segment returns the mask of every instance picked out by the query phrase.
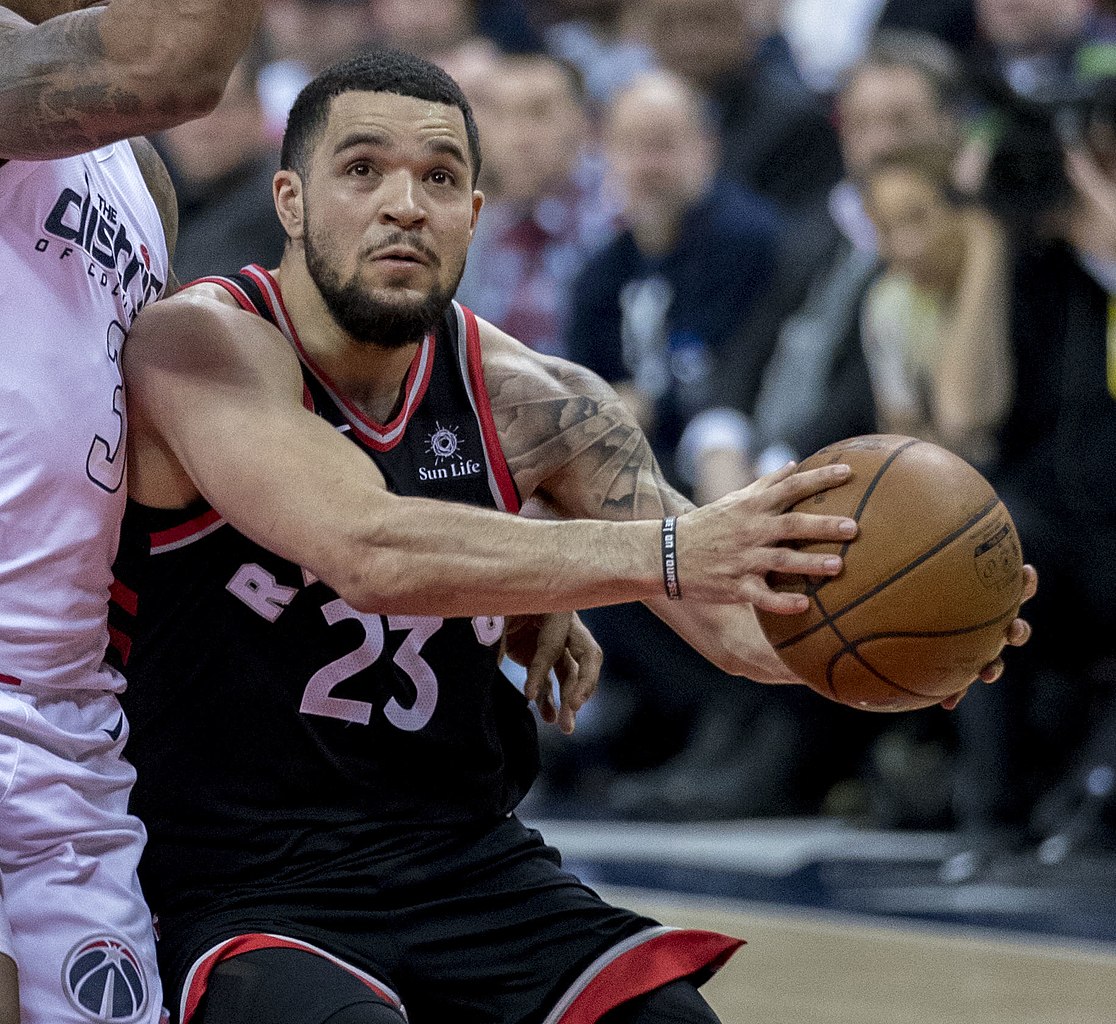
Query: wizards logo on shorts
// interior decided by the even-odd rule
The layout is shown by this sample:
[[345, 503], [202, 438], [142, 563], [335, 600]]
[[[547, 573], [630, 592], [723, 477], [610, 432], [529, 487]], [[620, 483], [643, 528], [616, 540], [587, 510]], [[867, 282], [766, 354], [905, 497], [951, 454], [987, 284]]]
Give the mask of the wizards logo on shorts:
[[137, 955], [120, 939], [109, 936], [94, 936], [80, 942], [68, 953], [63, 970], [63, 986], [72, 1004], [92, 1020], [109, 1024], [129, 1024], [139, 1018], [146, 1007], [147, 993], [143, 968]]

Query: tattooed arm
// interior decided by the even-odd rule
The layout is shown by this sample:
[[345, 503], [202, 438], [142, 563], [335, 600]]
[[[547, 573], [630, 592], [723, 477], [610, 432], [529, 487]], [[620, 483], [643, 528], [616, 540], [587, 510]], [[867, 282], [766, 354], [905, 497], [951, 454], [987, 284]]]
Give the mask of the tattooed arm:
[[[590, 371], [569, 362], [538, 356], [482, 323], [485, 344], [485, 376], [503, 449], [522, 497], [536, 501], [560, 517], [623, 520], [686, 516], [678, 526], [678, 559], [683, 601], [669, 601], [663, 594], [644, 603], [708, 659], [726, 671], [764, 682], [799, 682], [776, 655], [760, 629], [751, 603], [707, 604], [687, 593], [687, 569], [695, 541], [691, 530], [705, 514], [748, 495], [770, 496], [787, 474], [779, 473], [700, 511], [667, 483], [638, 424], [611, 388]], [[793, 516], [778, 516], [777, 491], [767, 517], [741, 518], [736, 534], [724, 538], [736, 557], [750, 549], [754, 556], [743, 563], [752, 577], [746, 599], [780, 611], [802, 610], [795, 601], [774, 602], [763, 578], [768, 570], [787, 567], [796, 554], [775, 545], [791, 536], [779, 527], [793, 529]]]
[[[816, 517], [779, 513], [800, 499], [789, 488], [816, 471], [788, 475], [786, 468], [702, 508], [696, 508], [666, 483], [641, 429], [610, 387], [590, 371], [566, 361], [541, 357], [482, 322], [485, 375], [500, 439], [521, 496], [539, 503], [561, 517], [624, 520], [678, 516], [678, 572], [684, 600], [672, 601], [658, 595], [643, 602], [708, 659], [726, 671], [762, 682], [801, 682], [782, 663], [760, 630], [752, 605], [782, 612], [805, 611], [806, 598], [771, 592], [763, 578], [769, 570], [816, 575], [834, 575], [840, 567], [820, 567], [820, 558], [778, 546], [782, 542], [811, 536], [821, 539], [824, 531]], [[687, 588], [687, 573], [691, 565], [706, 573], [710, 558], [744, 577], [737, 598], [710, 597]], [[1027, 641], [1031, 627], [1018, 617], [1005, 630], [1005, 642], [1018, 647]], [[711, 536], [706, 530], [712, 516], [735, 513], [733, 532]], [[997, 657], [980, 672], [980, 679], [992, 683], [1003, 671], [1003, 661]], [[1024, 600], [1034, 595], [1038, 578], [1028, 565]], [[841, 482], [842, 476], [826, 481], [815, 478], [810, 494]], [[831, 538], [840, 538], [837, 518], [830, 519]], [[815, 559], [814, 569], [802, 569], [806, 556]], [[952, 708], [961, 694], [943, 703]]]
[[[252, 35], [264, 0], [113, 0], [108, 6], [68, 12], [33, 25], [7, 8], [0, 6], [0, 159], [50, 159], [91, 150], [110, 142], [157, 131], [204, 114], [218, 103], [229, 74]], [[57, 9], [71, 8], [79, 4], [59, 2]]]

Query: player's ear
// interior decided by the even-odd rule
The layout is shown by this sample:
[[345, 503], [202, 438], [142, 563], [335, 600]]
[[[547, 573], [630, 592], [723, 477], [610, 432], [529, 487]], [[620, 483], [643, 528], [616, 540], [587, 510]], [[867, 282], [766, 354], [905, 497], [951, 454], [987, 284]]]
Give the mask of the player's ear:
[[485, 201], [484, 193], [474, 189], [472, 200], [472, 212], [470, 228], [470, 241], [476, 229], [479, 213]]
[[278, 216], [289, 238], [293, 240], [301, 240], [304, 232], [304, 208], [302, 180], [294, 170], [280, 170], [275, 175], [273, 182], [273, 197]]

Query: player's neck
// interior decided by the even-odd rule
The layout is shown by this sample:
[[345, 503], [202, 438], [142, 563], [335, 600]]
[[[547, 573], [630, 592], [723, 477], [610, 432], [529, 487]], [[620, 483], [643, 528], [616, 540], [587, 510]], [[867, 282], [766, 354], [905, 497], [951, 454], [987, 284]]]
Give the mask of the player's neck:
[[397, 411], [403, 386], [419, 342], [396, 348], [385, 348], [357, 342], [336, 323], [311, 279], [303, 267], [284, 260], [275, 276], [299, 340], [310, 359], [325, 373], [341, 392], [373, 420], [380, 423], [388, 423]]

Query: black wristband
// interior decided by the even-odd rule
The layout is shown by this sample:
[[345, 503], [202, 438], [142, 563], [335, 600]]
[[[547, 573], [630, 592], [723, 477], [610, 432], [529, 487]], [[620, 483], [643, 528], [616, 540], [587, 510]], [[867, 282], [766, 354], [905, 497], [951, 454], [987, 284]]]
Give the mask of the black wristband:
[[662, 519], [661, 548], [664, 586], [667, 597], [671, 600], [679, 600], [682, 596], [679, 582], [677, 562], [676, 527], [676, 518], [672, 516]]

